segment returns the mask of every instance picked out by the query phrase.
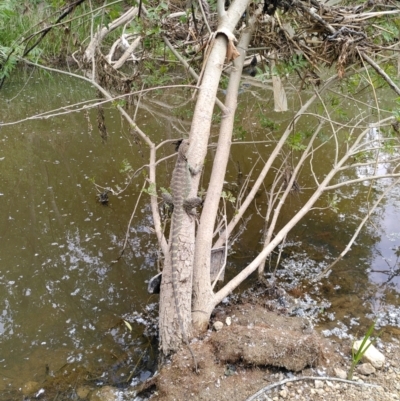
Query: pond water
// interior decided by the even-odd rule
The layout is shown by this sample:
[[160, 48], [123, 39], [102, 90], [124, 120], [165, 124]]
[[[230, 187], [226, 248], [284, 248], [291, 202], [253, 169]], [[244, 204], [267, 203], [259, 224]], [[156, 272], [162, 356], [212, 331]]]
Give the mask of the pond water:
[[[106, 105], [104, 111], [108, 138], [104, 142], [98, 130], [98, 114], [95, 108], [67, 114], [60, 109], [57, 116], [46, 119], [34, 119], [0, 127], [0, 221], [0, 401], [13, 399], [28, 381], [42, 383], [50, 378], [57, 380], [57, 391], [62, 392], [82, 378], [97, 384], [125, 385], [134, 377], [147, 378], [154, 366], [156, 347], [143, 334], [147, 318], [157, 315], [157, 296], [148, 296], [146, 281], [156, 273], [158, 249], [153, 232], [148, 197], [144, 194], [135, 211], [126, 249], [120, 258], [130, 219], [145, 179], [140, 174], [120, 195], [111, 195], [107, 206], [98, 202], [96, 184], [104, 187], [125, 188], [126, 174], [120, 170], [128, 161], [134, 171], [147, 163], [147, 150], [137, 142], [113, 105]], [[349, 254], [335, 266], [327, 284], [306, 288], [333, 303], [329, 311], [346, 324], [353, 318], [363, 319], [377, 302], [386, 302], [390, 313], [397, 313], [399, 308], [400, 192], [397, 187], [380, 207], [371, 224], [364, 229]], [[327, 264], [343, 250], [359, 222], [357, 215], [367, 205], [355, 203], [353, 190], [342, 188], [338, 214], [328, 210], [314, 211], [293, 230], [282, 264], [290, 271], [292, 264]], [[88, 85], [60, 75], [21, 74], [5, 84], [0, 101], [0, 122], [7, 123], [96, 97], [96, 92]], [[189, 130], [188, 119], [145, 108], [138, 115], [138, 123], [155, 141], [167, 138], [177, 138]], [[230, 265], [240, 268], [253, 256], [262, 237], [262, 221], [252, 223], [236, 246]], [[236, 145], [232, 149], [232, 167], [229, 179], [236, 186], [238, 166], [246, 174], [258, 157]], [[286, 207], [289, 212], [299, 208], [303, 194], [292, 196]], [[243, 115], [251, 115], [252, 99], [244, 97], [239, 109]], [[294, 268], [289, 280], [304, 285]], [[270, 117], [284, 121], [290, 113], [278, 114], [270, 113]], [[158, 156], [171, 154], [174, 148], [165, 146]], [[361, 184], [355, 192], [367, 191], [368, 187]], [[168, 188], [168, 175], [159, 182]], [[170, 172], [174, 164], [172, 158], [166, 169]], [[400, 327], [400, 321], [389, 322]], [[321, 169], [328, 168], [321, 161]]]

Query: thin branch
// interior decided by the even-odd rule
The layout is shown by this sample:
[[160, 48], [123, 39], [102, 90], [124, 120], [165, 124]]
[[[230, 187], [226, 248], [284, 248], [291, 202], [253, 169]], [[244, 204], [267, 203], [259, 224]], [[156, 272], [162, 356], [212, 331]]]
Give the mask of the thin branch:
[[[188, 71], [192, 77], [198, 81], [199, 80], [199, 76], [195, 71], [189, 64], [174, 47], [170, 42], [167, 37], [163, 36], [164, 43], [165, 43], [170, 50], [185, 67]], [[215, 102], [224, 114], [228, 113], [228, 110], [222, 102], [216, 97]], [[199, 89], [198, 85], [196, 88]]]
[[359, 53], [362, 58], [383, 78], [394, 91], [396, 94], [400, 96], [400, 89], [384, 71], [380, 68], [378, 64], [377, 64], [363, 51], [359, 50]]
[[319, 377], [305, 376], [303, 377], [287, 379], [272, 384], [265, 387], [245, 400], [246, 401], [253, 401], [259, 396], [272, 389], [283, 385], [290, 382], [308, 380], [331, 381], [335, 381], [364, 387], [383, 388], [379, 385], [378, 385], [349, 380], [337, 378], [338, 377]]
[[[222, 234], [214, 245], [214, 247], [221, 247], [228, 238], [230, 234], [238, 223], [254, 198], [254, 197], [262, 184], [273, 163], [280, 153], [288, 138], [292, 131], [292, 126], [305, 112], [313, 103], [317, 99], [317, 95], [315, 93], [300, 109], [296, 114], [286, 129], [284, 133], [269, 157], [264, 167], [260, 173], [251, 190], [244, 202], [228, 225], [228, 230]], [[327, 81], [323, 88], [321, 88], [321, 92], [331, 84], [337, 80], [337, 75]]]
[[326, 269], [317, 275], [313, 281], [319, 281], [323, 277], [328, 274], [328, 272], [332, 269], [334, 265], [342, 259], [349, 251], [354, 242], [358, 236], [361, 230], [365, 224], [370, 218], [372, 214], [377, 207], [388, 193], [400, 182], [400, 178], [397, 178], [389, 187], [388, 186], [375, 203], [370, 209], [356, 230], [353, 236], [345, 248], [340, 255], [336, 258], [334, 262], [329, 265]]
[[[213, 290], [222, 272], [225, 270], [226, 266], [228, 251], [228, 243], [226, 242], [225, 244], [224, 261], [212, 285], [211, 286], [211, 290]], [[225, 229], [227, 228], [227, 224], [226, 203], [224, 197], [223, 199], [224, 213], [223, 218]]]
[[[207, 2], [201, 0], [198, 0], [198, 2], [201, 12], [204, 22], [206, 25], [208, 31], [211, 36], [212, 32], [212, 31], [209, 25], [206, 13], [204, 8], [209, 6]], [[203, 5], [203, 1], [205, 4]], [[208, 12], [209, 14], [209, 9]]]
[[124, 251], [125, 251], [129, 236], [129, 233], [132, 221], [136, 211], [144, 189], [146, 185], [146, 181], [145, 179], [141, 190], [142, 191], [140, 191], [133, 211], [131, 215], [130, 219], [128, 223], [127, 229], [123, 246], [119, 256], [115, 262], [117, 262], [123, 255]]
[[[281, 242], [287, 234], [309, 211], [320, 197], [343, 164], [347, 161], [354, 148], [357, 147], [368, 132], [367, 128], [356, 138], [353, 144], [348, 151], [329, 172], [319, 186], [299, 211], [293, 216], [291, 220], [286, 223], [276, 235], [272, 241], [265, 247], [263, 249], [254, 260], [229, 281], [226, 285], [215, 294], [213, 301], [215, 305], [220, 302], [239, 285], [252, 273], [255, 271], [264, 258], [270, 254]], [[389, 119], [383, 119], [378, 123], [384, 123]]]
[[329, 191], [335, 189], [345, 186], [350, 185], [361, 182], [374, 180], [384, 178], [393, 178], [400, 177], [400, 173], [393, 173], [391, 174], [386, 174], [378, 175], [363, 177], [356, 179], [343, 182], [329, 186], [325, 187], [325, 191]]
[[[4, 126], [15, 125], [26, 121], [35, 120], [47, 119], [63, 115], [90, 109], [127, 97], [134, 95], [140, 95], [148, 92], [163, 89], [183, 87], [182, 88], [198, 89], [198, 87], [191, 85], [169, 85], [167, 86], [162, 86], [144, 89], [141, 90], [120, 95], [104, 100], [91, 99], [62, 107], [24, 118], [20, 120], [4, 123], [0, 123], [0, 126]], [[87, 78], [75, 74], [46, 67], [45, 69], [51, 70], [58, 73], [65, 73], [74, 77], [74, 78], [78, 77], [92, 84], [94, 82]], [[82, 105], [83, 106], [73, 109], [72, 108]], [[27, 63], [35, 65], [34, 63], [29, 62]], [[44, 67], [39, 65], [40, 69]], [[65, 110], [62, 112], [57, 112], [61, 110]], [[95, 103], [87, 104], [94, 101]]]
[[[124, 108], [117, 104], [117, 108], [121, 114], [140, 137], [148, 146], [150, 151], [149, 174], [149, 178], [150, 182], [156, 185], [156, 174], [155, 170], [156, 164], [156, 149], [154, 144], [148, 136], [141, 130], [124, 109]], [[151, 195], [150, 200], [155, 230], [159, 244], [164, 254], [168, 254], [169, 248], [166, 239], [161, 230], [161, 219], [158, 207], [157, 195]], [[37, 66], [43, 69], [67, 75], [87, 81], [98, 89], [107, 99], [111, 100], [115, 99], [103, 87], [93, 80], [83, 77], [79, 75], [47, 67], [25, 60], [26, 63]]]
[[[65, 18], [69, 13], [73, 12], [75, 8], [87, 0], [78, 0], [73, 3], [66, 6], [64, 11], [57, 19], [55, 23], [56, 24], [57, 24]], [[55, 25], [52, 25], [48, 27], [41, 31], [41, 35], [33, 45], [24, 51], [22, 57], [24, 57], [30, 53], [43, 39], [47, 34], [54, 26]]]

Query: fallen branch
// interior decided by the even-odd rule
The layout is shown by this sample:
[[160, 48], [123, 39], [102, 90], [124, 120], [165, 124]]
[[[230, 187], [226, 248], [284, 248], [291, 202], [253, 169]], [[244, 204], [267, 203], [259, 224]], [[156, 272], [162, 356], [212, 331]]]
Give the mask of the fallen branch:
[[122, 25], [124, 25], [128, 23], [137, 15], [138, 11], [138, 7], [133, 7], [127, 11], [127, 12], [117, 19], [108, 25], [108, 27], [104, 27], [98, 32], [94, 35], [91, 41], [85, 51], [84, 57], [86, 61], [90, 61], [94, 56], [96, 48], [100, 46], [101, 43], [105, 36]]
[[306, 380], [332, 381], [336, 381], [340, 382], [354, 385], [358, 386], [367, 387], [379, 388], [382, 386], [378, 385], [372, 384], [343, 379], [338, 378], [334, 377], [321, 377], [305, 376], [298, 378], [286, 379], [276, 383], [274, 383], [265, 387], [245, 400], [246, 401], [253, 401], [259, 396], [268, 391], [276, 387], [278, 387], [287, 383], [292, 382]]

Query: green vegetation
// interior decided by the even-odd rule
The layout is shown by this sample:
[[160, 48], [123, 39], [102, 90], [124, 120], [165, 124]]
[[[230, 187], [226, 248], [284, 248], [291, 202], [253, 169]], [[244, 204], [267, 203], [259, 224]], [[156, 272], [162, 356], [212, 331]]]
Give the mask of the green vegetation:
[[268, 129], [272, 131], [276, 131], [279, 127], [279, 125], [269, 118], [264, 115], [266, 114], [260, 113], [258, 115], [260, 126], [264, 129]]
[[372, 343], [372, 342], [376, 341], [376, 339], [373, 341], [369, 340], [375, 328], [376, 324], [376, 319], [368, 329], [366, 334], [365, 335], [359, 348], [356, 352], [353, 345], [352, 350], [352, 362], [348, 375], [348, 380], [352, 380], [353, 374], [355, 368], [366, 352]]
[[301, 55], [297, 55], [297, 54], [290, 59], [282, 63], [277, 64], [275, 74], [279, 75], [280, 76], [284, 76], [292, 74], [293, 72], [297, 70], [301, 70], [309, 66], [309, 65], [308, 61]]
[[[98, 27], [108, 23], [119, 17], [122, 11], [122, 5], [117, 3], [105, 6], [100, 4], [92, 9], [85, 2], [77, 7], [57, 24], [57, 19], [64, 13], [68, 6], [62, 0], [22, 2], [18, 0], [2, 0], [0, 5], [0, 82], [9, 76], [21, 57], [26, 57], [30, 60], [36, 62], [40, 60], [45, 63], [51, 60], [60, 61], [80, 48], [86, 40], [93, 21], [93, 30], [96, 31]], [[106, 41], [114, 41], [118, 33], [108, 35]], [[56, 25], [46, 33], [45, 28]], [[96, 15], [92, 20], [92, 14]]]
[[286, 142], [290, 149], [294, 151], [298, 151], [305, 150], [307, 146], [303, 143], [305, 138], [308, 136], [306, 132], [300, 131], [298, 131], [289, 136]]

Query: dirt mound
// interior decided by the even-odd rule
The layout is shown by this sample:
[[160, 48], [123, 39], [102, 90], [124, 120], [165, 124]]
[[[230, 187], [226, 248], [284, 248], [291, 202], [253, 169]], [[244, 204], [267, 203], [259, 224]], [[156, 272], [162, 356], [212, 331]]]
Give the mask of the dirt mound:
[[166, 401], [173, 400], [242, 400], [264, 387], [268, 376], [278, 372], [280, 368], [296, 371], [309, 367], [321, 366], [328, 361], [331, 367], [334, 352], [317, 333], [312, 330], [307, 322], [300, 318], [280, 316], [266, 310], [259, 306], [242, 305], [217, 314], [217, 317], [223, 321], [225, 316], [231, 318], [232, 325], [223, 327], [219, 332], [209, 332], [202, 342], [195, 342], [191, 344], [199, 365], [199, 374], [193, 373], [193, 363], [188, 350], [184, 349], [173, 356], [170, 363], [162, 368], [155, 382], [157, 389], [157, 395], [151, 399]]
[[304, 335], [296, 331], [284, 329], [268, 329], [264, 327], [254, 326], [255, 327], [234, 326], [225, 328], [223, 331], [215, 334], [211, 340], [217, 351], [216, 354], [220, 361], [233, 363], [242, 362], [248, 365], [282, 367], [296, 372], [308, 367], [314, 367], [318, 365], [323, 358], [322, 345], [321, 339], [315, 333], [310, 335]]

